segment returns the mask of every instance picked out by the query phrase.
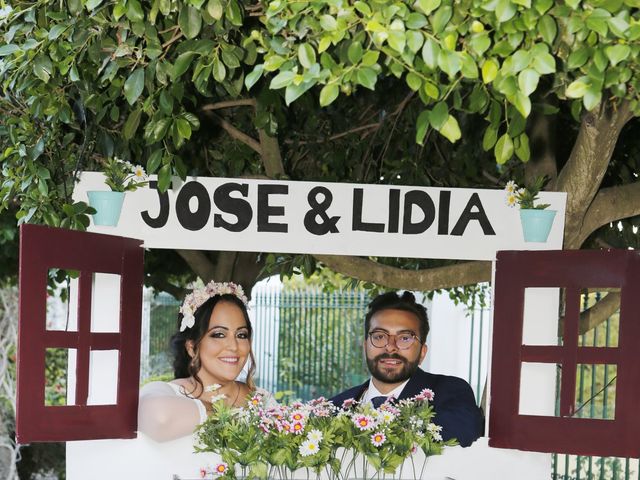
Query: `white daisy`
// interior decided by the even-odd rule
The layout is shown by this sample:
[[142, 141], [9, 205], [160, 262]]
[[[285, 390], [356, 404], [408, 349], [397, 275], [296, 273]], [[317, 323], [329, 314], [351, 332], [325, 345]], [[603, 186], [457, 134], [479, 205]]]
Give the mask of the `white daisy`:
[[307, 439], [318, 443], [323, 440], [323, 434], [320, 430], [314, 429], [308, 433]]
[[316, 454], [319, 450], [319, 444], [311, 440], [306, 440], [299, 446], [299, 453], [304, 457], [310, 456]]

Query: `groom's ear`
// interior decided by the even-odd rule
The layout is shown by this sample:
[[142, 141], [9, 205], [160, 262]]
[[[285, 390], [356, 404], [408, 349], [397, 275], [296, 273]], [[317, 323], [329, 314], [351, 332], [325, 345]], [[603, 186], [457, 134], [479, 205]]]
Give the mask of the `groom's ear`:
[[185, 347], [189, 356], [192, 358], [194, 357], [195, 353], [194, 348], [194, 344], [193, 340], [187, 340], [185, 343]]

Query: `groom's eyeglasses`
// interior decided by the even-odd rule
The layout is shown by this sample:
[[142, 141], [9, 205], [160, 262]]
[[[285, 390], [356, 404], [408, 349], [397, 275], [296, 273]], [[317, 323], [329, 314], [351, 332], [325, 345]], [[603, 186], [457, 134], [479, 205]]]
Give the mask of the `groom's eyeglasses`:
[[371, 344], [377, 348], [383, 348], [388, 345], [391, 337], [393, 336], [396, 347], [402, 350], [409, 349], [416, 341], [420, 342], [420, 339], [414, 334], [410, 333], [390, 334], [380, 331], [375, 331], [368, 334]]

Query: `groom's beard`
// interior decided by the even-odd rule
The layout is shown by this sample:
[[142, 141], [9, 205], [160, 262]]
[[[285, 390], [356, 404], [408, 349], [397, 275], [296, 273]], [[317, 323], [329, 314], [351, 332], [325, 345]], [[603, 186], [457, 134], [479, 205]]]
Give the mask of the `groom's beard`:
[[[414, 361], [411, 362], [404, 357], [397, 354], [388, 354], [384, 353], [373, 358], [366, 358], [368, 369], [373, 377], [383, 383], [400, 383], [410, 378], [415, 373], [418, 368], [420, 361], [419, 357]], [[394, 359], [402, 362], [402, 368], [397, 371], [390, 371], [379, 365], [379, 361], [383, 359]]]

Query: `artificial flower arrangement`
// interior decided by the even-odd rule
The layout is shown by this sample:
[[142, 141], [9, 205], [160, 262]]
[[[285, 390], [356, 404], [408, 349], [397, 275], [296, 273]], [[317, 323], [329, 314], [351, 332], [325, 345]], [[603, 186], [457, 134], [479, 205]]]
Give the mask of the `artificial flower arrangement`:
[[[201, 477], [229, 479], [243, 478], [258, 479], [276, 478], [287, 480], [294, 478], [294, 471], [305, 469], [307, 478], [313, 473], [317, 479], [324, 472], [331, 480], [344, 480], [348, 478], [371, 478], [371, 469], [391, 478], [397, 474], [400, 479], [405, 465], [410, 465], [412, 478], [421, 478], [428, 456], [440, 454], [444, 446], [457, 445], [454, 440], [442, 441], [441, 427], [433, 423], [435, 413], [429, 403], [434, 394], [431, 390], [426, 389], [417, 396], [394, 403], [386, 403], [375, 409], [368, 403], [362, 404], [350, 399], [339, 409], [324, 398], [266, 408], [259, 394], [252, 397], [248, 407], [239, 409], [226, 407], [222, 401], [213, 404], [213, 413], [200, 427], [197, 433], [198, 443], [195, 449], [200, 452], [213, 452], [220, 455], [221, 463], [201, 469]], [[413, 455], [419, 448], [426, 457], [422, 466], [415, 465]], [[410, 463], [404, 464], [409, 457]]]
[[505, 187], [506, 202], [509, 207], [513, 207], [518, 206], [522, 209], [530, 209], [543, 210], [549, 207], [551, 204], [534, 204], [538, 199], [539, 194], [544, 185], [546, 178], [544, 177], [537, 177], [533, 183], [527, 187], [520, 187], [513, 181], [508, 181]]
[[115, 156], [108, 158], [104, 164], [105, 183], [112, 191], [117, 192], [135, 191], [136, 189], [146, 185], [148, 183], [145, 171], [140, 165], [134, 165]]

